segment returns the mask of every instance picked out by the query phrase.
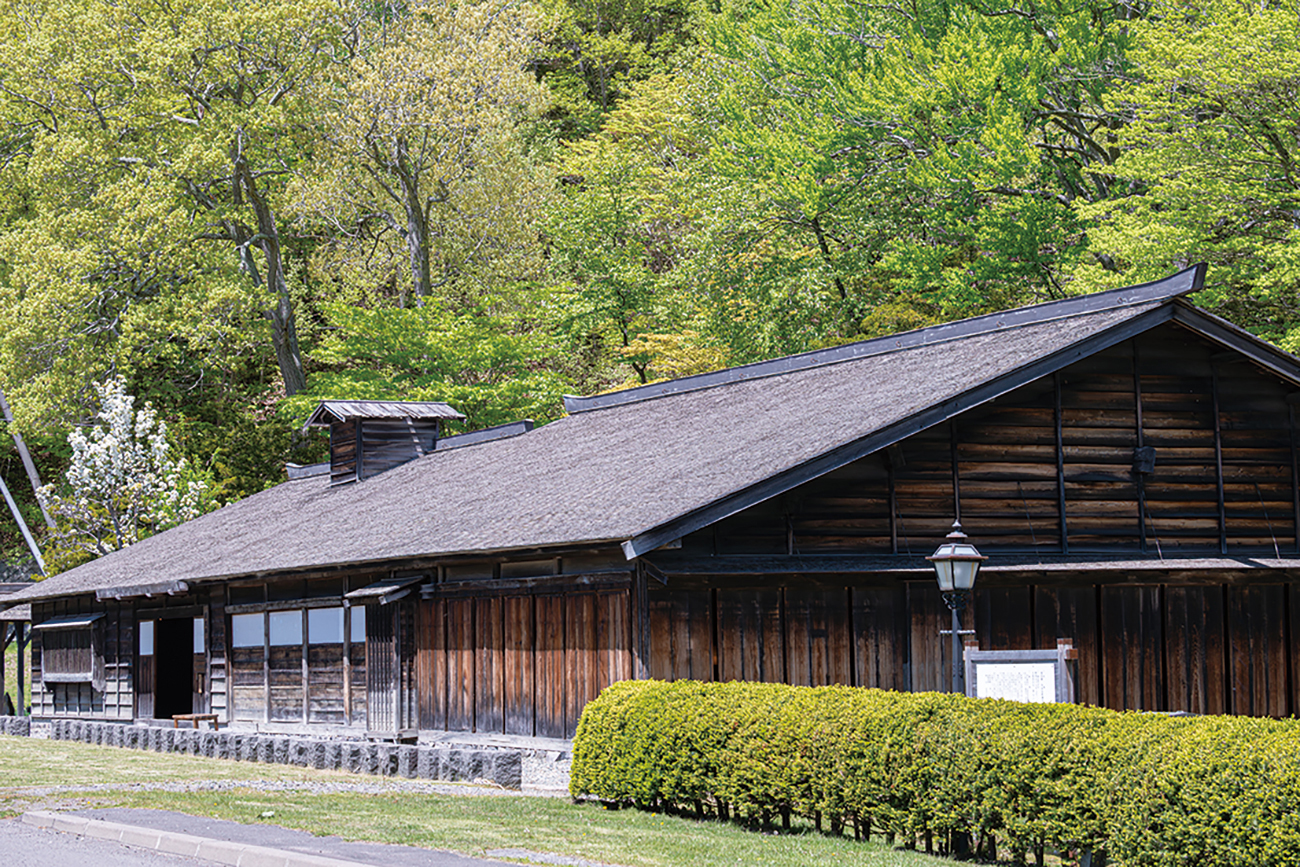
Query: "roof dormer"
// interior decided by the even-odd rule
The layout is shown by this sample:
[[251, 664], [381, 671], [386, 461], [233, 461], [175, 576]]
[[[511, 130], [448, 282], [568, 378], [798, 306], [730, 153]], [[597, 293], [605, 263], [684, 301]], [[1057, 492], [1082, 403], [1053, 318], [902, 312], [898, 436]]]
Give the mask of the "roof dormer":
[[330, 432], [330, 484], [340, 484], [363, 480], [436, 450], [443, 420], [463, 420], [464, 416], [446, 403], [427, 402], [354, 400], [324, 400], [304, 424], [303, 431], [315, 427], [328, 427]]

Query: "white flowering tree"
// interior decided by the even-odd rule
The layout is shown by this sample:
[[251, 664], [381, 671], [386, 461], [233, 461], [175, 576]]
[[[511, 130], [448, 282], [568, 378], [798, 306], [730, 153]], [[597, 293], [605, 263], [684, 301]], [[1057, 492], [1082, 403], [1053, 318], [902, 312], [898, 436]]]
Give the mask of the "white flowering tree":
[[102, 403], [95, 423], [85, 430], [74, 430], [69, 436], [72, 458], [62, 493], [49, 484], [41, 489], [41, 498], [58, 525], [51, 533], [55, 558], [64, 568], [130, 545], [150, 535], [216, 508], [216, 487], [208, 473], [184, 460], [171, 457], [166, 426], [148, 403], [136, 411], [134, 396], [127, 394], [124, 381], [119, 376], [96, 386]]

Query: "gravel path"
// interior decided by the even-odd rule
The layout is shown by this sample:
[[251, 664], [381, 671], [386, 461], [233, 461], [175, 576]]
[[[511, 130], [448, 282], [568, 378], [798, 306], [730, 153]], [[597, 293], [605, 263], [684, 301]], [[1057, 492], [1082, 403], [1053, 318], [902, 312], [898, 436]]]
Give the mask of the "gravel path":
[[151, 791], [174, 792], [218, 792], [246, 789], [270, 793], [289, 792], [303, 792], [313, 794], [359, 793], [371, 795], [393, 793], [432, 794], [470, 796], [522, 796], [519, 791], [494, 786], [467, 784], [435, 783], [399, 780], [336, 781], [272, 780], [202, 780], [81, 785], [17, 787], [0, 787], [0, 795], [7, 797], [49, 797], [69, 793], [98, 793]]

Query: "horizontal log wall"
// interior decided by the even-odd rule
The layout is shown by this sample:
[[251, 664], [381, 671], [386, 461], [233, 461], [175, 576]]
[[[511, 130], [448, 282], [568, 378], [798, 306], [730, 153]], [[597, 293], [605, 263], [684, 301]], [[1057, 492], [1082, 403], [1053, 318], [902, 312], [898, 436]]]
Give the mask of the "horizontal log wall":
[[[1288, 583], [1131, 584], [1124, 582], [1096, 584], [1095, 578], [1081, 572], [1043, 585], [978, 586], [963, 620], [984, 650], [1055, 648], [1058, 637], [1072, 640], [1079, 653], [1077, 676], [1079, 701], [1118, 709], [1285, 716], [1300, 712], [1299, 649], [1293, 640], [1300, 611], [1300, 586]], [[939, 633], [950, 626], [949, 614], [931, 580], [867, 584], [863, 576], [770, 575], [763, 580], [670, 576], [668, 586], [650, 586], [649, 676], [657, 679], [736, 680], [812, 685], [839, 684], [902, 690], [948, 690], [950, 682], [949, 639]]]
[[[1167, 325], [1091, 357], [773, 499], [684, 538], [683, 552], [698, 555], [926, 554], [933, 550], [956, 516], [984, 553], [1185, 555], [1190, 552], [1296, 554], [1297, 497], [1294, 414], [1287, 398], [1295, 389], [1234, 354], [1224, 353], [1178, 326]], [[1154, 454], [1154, 466], [1138, 467], [1142, 453]]]

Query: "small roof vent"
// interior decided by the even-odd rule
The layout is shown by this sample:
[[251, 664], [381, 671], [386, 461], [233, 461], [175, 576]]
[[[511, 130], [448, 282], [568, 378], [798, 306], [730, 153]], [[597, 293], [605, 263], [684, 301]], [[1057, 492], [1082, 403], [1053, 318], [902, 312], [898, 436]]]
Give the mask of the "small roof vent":
[[330, 453], [329, 472], [331, 484], [342, 484], [365, 479], [435, 451], [443, 420], [463, 420], [464, 416], [446, 403], [430, 402], [348, 400], [324, 400], [304, 423], [303, 431], [315, 427], [328, 427], [330, 431]]
[[302, 427], [304, 432], [312, 427], [328, 427], [335, 423], [365, 419], [388, 420], [404, 419], [421, 420], [464, 420], [465, 416], [446, 403], [439, 402], [388, 401], [366, 400], [323, 400]]

